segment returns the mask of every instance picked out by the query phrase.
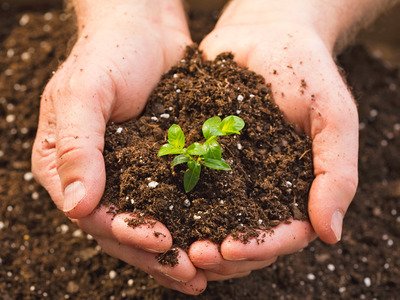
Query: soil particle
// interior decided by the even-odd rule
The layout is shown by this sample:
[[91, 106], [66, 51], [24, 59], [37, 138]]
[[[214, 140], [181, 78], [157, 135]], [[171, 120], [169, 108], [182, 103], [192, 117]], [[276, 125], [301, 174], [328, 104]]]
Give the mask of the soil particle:
[[301, 88], [306, 89], [307, 88], [307, 84], [305, 80], [303, 78], [301, 81]]
[[79, 290], [79, 286], [76, 282], [72, 281], [70, 281], [69, 283], [68, 281], [67, 289], [66, 287], [67, 292], [73, 294], [78, 292]]
[[[230, 234], [246, 243], [250, 239], [258, 236], [256, 229], [268, 230], [281, 223], [292, 219], [307, 220], [307, 196], [313, 178], [311, 148], [311, 141], [304, 135], [298, 135], [292, 126], [285, 122], [282, 114], [273, 102], [270, 89], [262, 77], [237, 65], [229, 53], [220, 54], [214, 61], [204, 61], [197, 48], [188, 48], [185, 58], [165, 75], [153, 92], [143, 115], [138, 119], [121, 124], [108, 126], [106, 134], [105, 155], [107, 178], [105, 194], [101, 204], [114, 206], [117, 212], [142, 212], [140, 219], [127, 220], [130, 226], [138, 226], [147, 218], [155, 219], [166, 225], [172, 235], [175, 246], [186, 249], [197, 240], [208, 239], [218, 244]], [[233, 167], [231, 172], [216, 171], [203, 168], [199, 184], [188, 194], [184, 193], [182, 180], [185, 167], [178, 167], [172, 172], [170, 165], [171, 157], [157, 157], [158, 150], [165, 141], [166, 130], [174, 123], [178, 123], [186, 134], [187, 145], [196, 141], [202, 141], [201, 126], [205, 120], [216, 115], [224, 117], [238, 112], [246, 125], [241, 135], [224, 137], [219, 140], [224, 150], [223, 157]], [[152, 178], [149, 183], [145, 178]]]
[[176, 248], [172, 248], [164, 253], [160, 254], [157, 256], [157, 260], [160, 264], [170, 266], [172, 267], [178, 264], [178, 258], [179, 250]]

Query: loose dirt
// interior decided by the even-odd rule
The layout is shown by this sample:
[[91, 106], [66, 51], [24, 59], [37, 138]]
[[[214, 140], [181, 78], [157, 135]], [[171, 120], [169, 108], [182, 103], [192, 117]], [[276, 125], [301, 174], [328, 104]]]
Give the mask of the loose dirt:
[[[229, 53], [221, 54], [213, 61], [203, 61], [201, 52], [196, 48], [188, 48], [186, 55], [178, 65], [165, 74], [151, 95], [144, 113], [139, 119], [109, 126], [106, 133], [105, 157], [107, 174], [107, 182], [103, 204], [115, 207], [115, 212], [132, 212], [131, 226], [137, 226], [149, 217], [165, 224], [173, 236], [174, 246], [186, 249], [195, 241], [207, 239], [219, 244], [230, 234], [244, 242], [253, 237], [257, 237], [259, 242], [263, 242], [262, 236], [258, 236], [256, 229], [268, 230], [289, 219], [306, 220], [308, 192], [313, 179], [311, 143], [308, 137], [296, 133], [294, 127], [286, 123], [282, 114], [274, 103], [270, 91], [262, 77], [237, 65]], [[166, 142], [166, 133], [171, 124], [179, 124], [186, 134], [186, 145], [203, 140], [201, 127], [205, 120], [218, 115], [222, 118], [231, 115], [239, 115], [245, 122], [245, 127], [240, 135], [220, 137], [224, 158], [232, 167], [232, 171], [217, 171], [203, 167], [199, 182], [193, 191], [186, 193], [183, 188], [183, 173], [186, 168], [179, 166], [173, 172], [170, 165], [172, 157], [157, 157], [158, 148]]]
[[[0, 1], [0, 222], [0, 290], [2, 299], [35, 299], [39, 298], [66, 299], [188, 299], [191, 298], [162, 288], [144, 273], [103, 253], [92, 238], [81, 231], [56, 209], [46, 192], [30, 178], [30, 151], [37, 125], [39, 97], [46, 82], [64, 56], [67, 42], [73, 33], [70, 19], [54, 4], [37, 8], [23, 7], [18, 10], [8, 9], [3, 3], [13, 4], [15, 1]], [[360, 118], [360, 183], [357, 195], [346, 216], [342, 240], [338, 245], [329, 246], [317, 241], [300, 253], [280, 258], [274, 265], [242, 279], [210, 284], [206, 292], [196, 299], [311, 299], [315, 298], [370, 299], [396, 299], [400, 292], [400, 251], [398, 246], [400, 242], [400, 164], [400, 73], [398, 69], [389, 69], [380, 61], [372, 57], [361, 47], [354, 47], [342, 55], [339, 60], [359, 104]], [[29, 15], [29, 21], [20, 23], [24, 14]], [[31, 53], [31, 59], [26, 59], [28, 55], [21, 56], [25, 52]], [[206, 26], [210, 27], [211, 15]], [[197, 16], [192, 12], [192, 21]]]

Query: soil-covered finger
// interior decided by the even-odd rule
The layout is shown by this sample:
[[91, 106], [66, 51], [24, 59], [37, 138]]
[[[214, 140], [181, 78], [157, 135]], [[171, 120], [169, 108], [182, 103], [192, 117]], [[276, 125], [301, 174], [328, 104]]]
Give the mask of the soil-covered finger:
[[155, 268], [165, 275], [166, 273], [169, 277], [178, 281], [187, 282], [191, 280], [196, 274], [196, 269], [188, 256], [186, 252], [179, 248], [173, 248], [165, 253], [171, 255], [171, 257], [166, 257], [165, 256], [163, 260], [163, 254], [158, 254], [156, 258], [158, 263], [157, 267]]
[[187, 282], [193, 279], [196, 274], [196, 269], [190, 261], [185, 253], [181, 251], [177, 254], [178, 264], [174, 267], [166, 266], [159, 263], [158, 256], [157, 254], [151, 253], [143, 250], [120, 244], [118, 241], [110, 239], [103, 239], [105, 238], [97, 240], [99, 244], [104, 250], [108, 254], [142, 270], [151, 275], [160, 274], [164, 275], [171, 279], [182, 282]]
[[80, 228], [86, 232], [94, 236], [97, 236], [101, 238], [115, 238], [113, 235], [111, 224], [113, 220], [115, 214], [111, 208], [105, 206], [101, 206], [96, 209], [89, 215], [83, 218], [77, 219], [77, 223]]
[[135, 227], [128, 226], [126, 223], [126, 218], [132, 219], [132, 215], [122, 214], [116, 214], [115, 210], [111, 207], [101, 206], [93, 211], [89, 216], [76, 220], [81, 229], [90, 234], [101, 238], [114, 239], [120, 243], [129, 246], [142, 249], [151, 252], [165, 252], [171, 247], [172, 243], [171, 237], [167, 229], [161, 223], [150, 220], [146, 225], [142, 224], [141, 226]]
[[158, 283], [170, 289], [176, 290], [182, 293], [190, 295], [198, 295], [202, 293], [206, 289], [207, 285], [207, 278], [205, 274], [202, 270], [197, 270], [196, 276], [190, 281], [185, 283], [176, 281], [169, 279], [164, 276], [155, 275], [153, 276]]
[[115, 216], [112, 222], [112, 231], [116, 238], [123, 244], [137, 247], [150, 252], [164, 252], [171, 248], [172, 244], [172, 238], [167, 228], [159, 222], [154, 220], [147, 220], [136, 227], [129, 225], [136, 221], [138, 217], [133, 214], [122, 213]]
[[224, 258], [228, 260], [267, 260], [282, 255], [293, 253], [304, 248], [315, 238], [315, 234], [311, 226], [308, 222], [298, 221], [293, 221], [289, 224], [282, 224], [278, 226], [271, 232], [260, 232], [258, 238], [252, 239], [247, 243], [242, 243], [231, 237], [228, 237], [221, 245], [221, 253]]

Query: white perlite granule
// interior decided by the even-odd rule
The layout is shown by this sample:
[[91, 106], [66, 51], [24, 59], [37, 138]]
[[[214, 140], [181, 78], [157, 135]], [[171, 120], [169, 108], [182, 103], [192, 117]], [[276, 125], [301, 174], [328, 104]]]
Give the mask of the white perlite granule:
[[156, 188], [159, 184], [159, 183], [155, 181], [151, 181], [148, 183], [148, 187], [152, 188]]

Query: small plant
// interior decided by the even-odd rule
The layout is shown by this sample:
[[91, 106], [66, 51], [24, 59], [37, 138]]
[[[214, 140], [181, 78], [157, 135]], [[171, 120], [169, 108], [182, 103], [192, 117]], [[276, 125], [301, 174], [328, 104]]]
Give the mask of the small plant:
[[185, 137], [184, 133], [179, 125], [173, 124], [168, 130], [168, 143], [161, 146], [158, 152], [158, 156], [173, 155], [177, 155], [171, 163], [172, 168], [180, 164], [187, 163], [187, 169], [184, 174], [184, 188], [186, 193], [190, 192], [196, 185], [199, 180], [202, 166], [212, 169], [227, 171], [231, 170], [230, 166], [222, 157], [222, 150], [221, 146], [218, 142], [218, 136], [224, 136], [234, 134], [239, 134], [245, 125], [244, 121], [238, 116], [231, 115], [226, 117], [222, 120], [217, 116], [207, 119], [202, 126], [203, 137], [207, 140], [203, 143], [195, 142], [185, 148]]

